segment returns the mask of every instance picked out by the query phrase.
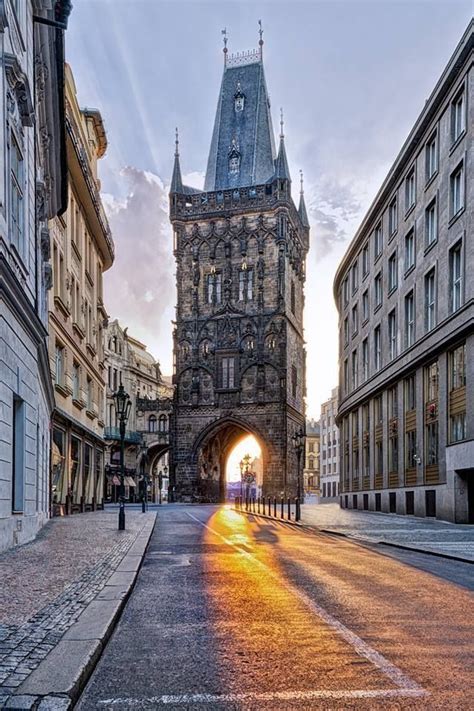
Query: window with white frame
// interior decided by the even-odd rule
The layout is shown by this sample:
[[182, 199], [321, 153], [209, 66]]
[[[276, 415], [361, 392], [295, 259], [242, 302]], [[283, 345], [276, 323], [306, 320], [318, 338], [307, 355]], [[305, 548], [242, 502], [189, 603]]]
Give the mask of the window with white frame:
[[93, 382], [91, 378], [87, 377], [86, 387], [87, 399], [87, 410], [92, 411], [93, 403]]
[[379, 223], [376, 227], [374, 233], [374, 258], [377, 259], [381, 255], [383, 247], [383, 238], [382, 223]]
[[352, 334], [354, 335], [357, 333], [358, 329], [358, 307], [356, 303], [352, 309]]
[[462, 242], [460, 241], [451, 249], [449, 255], [450, 277], [450, 301], [451, 311], [454, 312], [460, 308], [463, 302], [463, 275]]
[[376, 276], [374, 280], [374, 308], [379, 307], [382, 303], [382, 297], [383, 293], [382, 288], [382, 274], [380, 271]]
[[397, 254], [395, 251], [390, 257], [388, 261], [388, 288], [390, 292], [396, 288], [398, 283], [398, 273]]
[[381, 330], [380, 325], [374, 328], [374, 367], [377, 372], [381, 367], [381, 354], [382, 356], [381, 349], [382, 346], [381, 341]]
[[207, 303], [212, 304], [217, 304], [221, 303], [222, 295], [222, 274], [219, 272], [212, 272], [207, 275]]
[[221, 361], [221, 385], [223, 388], [230, 389], [235, 387], [235, 357], [224, 357]]
[[358, 266], [357, 262], [355, 262], [352, 267], [352, 291], [353, 293], [357, 290], [358, 286]]
[[429, 205], [426, 209], [425, 214], [425, 223], [426, 245], [427, 247], [434, 243], [437, 239], [438, 235], [437, 214], [437, 204], [435, 198]]
[[407, 348], [414, 344], [415, 338], [415, 303], [414, 292], [412, 289], [405, 297], [405, 345]]
[[396, 310], [394, 309], [389, 313], [388, 318], [388, 326], [389, 348], [389, 355], [391, 361], [397, 356], [397, 327]]
[[436, 324], [436, 280], [435, 269], [433, 268], [425, 277], [425, 323], [427, 331], [433, 329]]
[[451, 105], [451, 129], [452, 141], [454, 142], [461, 136], [465, 129], [466, 110], [465, 109], [465, 98], [464, 87], [456, 96]]
[[363, 293], [362, 298], [362, 306], [363, 322], [365, 322], [369, 317], [369, 294], [368, 289]]
[[413, 167], [406, 177], [405, 182], [405, 210], [408, 211], [415, 203], [416, 196], [415, 181], [415, 170]]
[[64, 347], [57, 343], [56, 342], [55, 351], [55, 385], [63, 385], [64, 371]]
[[23, 251], [24, 213], [23, 192], [24, 194], [24, 172], [23, 157], [15, 137], [11, 133], [10, 158], [10, 173], [11, 177], [10, 184], [10, 203], [11, 207], [10, 211], [11, 227], [10, 231], [12, 243], [21, 255]]
[[426, 175], [425, 177], [427, 182], [434, 176], [438, 169], [438, 156], [437, 135], [436, 131], [430, 138], [427, 142], [425, 148], [425, 165]]
[[347, 276], [344, 280], [343, 285], [343, 299], [344, 305], [347, 305], [349, 300], [349, 281]]
[[389, 205], [389, 235], [392, 236], [396, 231], [398, 227], [398, 217], [397, 200], [395, 197]]
[[253, 269], [247, 268], [247, 267], [241, 269], [239, 273], [239, 301], [249, 301], [253, 300]]
[[464, 208], [464, 168], [462, 162], [452, 174], [450, 178], [450, 187], [451, 209], [450, 213], [452, 218], [453, 217]]
[[369, 242], [367, 242], [364, 247], [362, 251], [362, 266], [363, 276], [367, 275], [369, 271]]
[[405, 273], [414, 266], [415, 262], [415, 236], [414, 229], [411, 229], [405, 237]]
[[73, 365], [73, 370], [72, 374], [73, 398], [75, 400], [79, 400], [80, 396], [80, 367], [78, 363], [74, 362]]

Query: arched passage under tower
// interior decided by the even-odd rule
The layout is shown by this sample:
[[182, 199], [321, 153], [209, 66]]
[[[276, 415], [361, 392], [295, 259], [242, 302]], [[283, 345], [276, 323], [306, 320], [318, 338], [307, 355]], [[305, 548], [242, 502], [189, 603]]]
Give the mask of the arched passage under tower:
[[229, 495], [228, 483], [230, 479], [228, 467], [230, 459], [234, 450], [251, 436], [255, 442], [256, 446], [250, 447], [250, 442], [247, 448], [252, 459], [259, 459], [258, 466], [259, 470], [255, 483], [255, 489], [259, 487], [260, 491], [265, 487], [266, 469], [269, 459], [269, 448], [264, 436], [253, 427], [235, 418], [224, 418], [207, 427], [196, 439], [192, 452], [192, 467], [196, 476], [196, 484], [195, 489], [198, 499], [202, 502], [224, 502]]

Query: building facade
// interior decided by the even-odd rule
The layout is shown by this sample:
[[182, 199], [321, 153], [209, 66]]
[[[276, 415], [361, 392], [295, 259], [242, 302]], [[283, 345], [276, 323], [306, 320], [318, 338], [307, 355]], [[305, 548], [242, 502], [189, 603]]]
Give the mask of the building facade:
[[203, 192], [183, 186], [177, 145], [170, 195], [170, 218], [173, 226], [178, 289], [174, 346], [176, 392], [173, 425], [172, 483], [179, 498], [213, 501], [224, 500], [226, 459], [237, 441], [248, 433], [258, 438], [263, 454], [263, 495], [296, 495], [298, 461], [290, 440], [295, 432], [304, 428], [305, 361], [303, 327], [305, 260], [309, 244], [309, 226], [302, 193], [298, 210], [291, 195], [291, 184], [281, 123], [279, 150], [277, 154], [264, 73], [261, 41], [259, 51], [229, 57], [224, 49], [225, 65]]
[[144, 344], [130, 336], [127, 328], [122, 329], [118, 320], [110, 322], [106, 331], [105, 349], [107, 369], [105, 438], [107, 443], [106, 466], [106, 499], [114, 501], [118, 499], [120, 491], [120, 436], [113, 397], [121, 383], [130, 397], [131, 405], [125, 436], [125, 499], [133, 501], [140, 500], [147, 485], [150, 500], [157, 502], [161, 485], [162, 496], [167, 497], [169, 475], [169, 463], [168, 456], [173, 398], [173, 388], [162, 376], [159, 364], [147, 350]]
[[[49, 516], [50, 419], [55, 402], [49, 374], [47, 344], [47, 292], [51, 284], [50, 239], [47, 221], [65, 210], [66, 204], [66, 185], [63, 94], [64, 32], [71, 4], [65, 0], [57, 2], [53, 12], [50, 2], [1, 0], [0, 6], [0, 346], [0, 550], [31, 540]], [[46, 24], [53, 20], [56, 26]]]
[[341, 432], [341, 485], [343, 506], [443, 518], [452, 521], [463, 522], [474, 521], [474, 284], [471, 278], [474, 264], [473, 216], [474, 192], [473, 165], [474, 76], [473, 69], [474, 34], [472, 21], [414, 126], [338, 268], [333, 288], [340, 315], [340, 395], [338, 421]]
[[104, 369], [104, 325], [108, 317], [103, 300], [102, 273], [111, 267], [114, 257], [114, 245], [100, 197], [100, 183], [97, 169], [99, 160], [105, 153], [107, 144], [104, 127], [99, 110], [79, 108], [74, 80], [70, 67], [66, 64], [65, 73], [66, 138], [68, 165], [68, 209], [50, 223], [53, 287], [49, 293], [49, 360], [55, 395], [52, 438], [51, 486], [53, 513], [61, 515], [94, 509], [103, 503], [104, 479], [104, 408], [105, 392]]
[[309, 494], [320, 495], [320, 424], [314, 420], [307, 420], [305, 434], [305, 456], [303, 472], [304, 486], [305, 493]]
[[340, 443], [339, 429], [336, 422], [338, 409], [338, 388], [336, 387], [331, 392], [331, 397], [321, 405], [320, 430], [321, 435], [320, 450], [320, 495], [322, 503], [339, 501], [340, 473], [339, 457]]

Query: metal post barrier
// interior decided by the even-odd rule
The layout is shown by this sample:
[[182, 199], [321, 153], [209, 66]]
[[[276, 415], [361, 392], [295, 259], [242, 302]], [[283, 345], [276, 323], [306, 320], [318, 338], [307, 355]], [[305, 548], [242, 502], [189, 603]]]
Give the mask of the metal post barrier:
[[298, 521], [301, 519], [301, 506], [299, 498], [297, 498], [296, 501], [296, 507], [295, 520]]
[[291, 520], [291, 501], [289, 497], [288, 496], [287, 503], [287, 519], [290, 520]]
[[271, 499], [269, 496], [267, 500], [268, 508], [268, 515], [271, 516]]
[[280, 517], [282, 519], [284, 519], [284, 500], [282, 496], [280, 502], [281, 506]]
[[257, 501], [257, 513], [259, 514], [261, 513], [260, 508], [261, 501], [260, 496], [258, 496]]
[[273, 515], [276, 519], [277, 515], [277, 502], [276, 497], [274, 497], [273, 502]]

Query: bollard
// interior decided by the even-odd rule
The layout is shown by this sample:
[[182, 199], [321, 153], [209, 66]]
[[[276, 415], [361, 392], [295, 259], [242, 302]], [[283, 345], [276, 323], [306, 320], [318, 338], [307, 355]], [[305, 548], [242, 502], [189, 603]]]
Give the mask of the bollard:
[[281, 505], [280, 518], [283, 519], [284, 519], [284, 500], [282, 496], [280, 500]]
[[291, 501], [289, 497], [288, 496], [287, 503], [287, 519], [290, 520], [291, 520]]
[[298, 521], [300, 520], [301, 516], [300, 500], [297, 497], [296, 499], [296, 503], [295, 520]]
[[142, 501], [142, 513], [145, 513], [146, 512], [146, 508], [145, 499], [143, 496]]
[[268, 516], [271, 516], [271, 499], [269, 496], [267, 501], [268, 505]]
[[274, 497], [273, 502], [273, 515], [276, 519], [277, 515], [277, 502], [276, 497]]
[[261, 501], [260, 495], [257, 499], [257, 511], [259, 515], [261, 513], [260, 509]]

